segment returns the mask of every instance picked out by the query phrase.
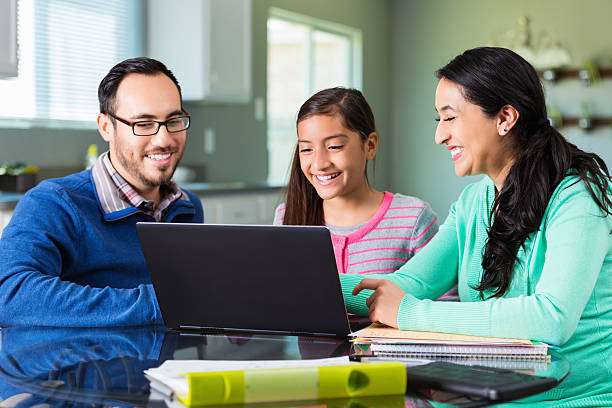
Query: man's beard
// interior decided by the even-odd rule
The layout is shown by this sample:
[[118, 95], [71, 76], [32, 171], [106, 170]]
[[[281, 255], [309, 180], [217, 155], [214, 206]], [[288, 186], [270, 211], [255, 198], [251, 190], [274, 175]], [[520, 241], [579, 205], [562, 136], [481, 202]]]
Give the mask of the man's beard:
[[[164, 171], [152, 176], [144, 173], [142, 168], [137, 161], [132, 159], [117, 145], [117, 157], [121, 165], [128, 173], [128, 174], [142, 182], [145, 186], [152, 187], [156, 187], [169, 184], [175, 171], [176, 167], [182, 158], [183, 152], [181, 152], [170, 171]], [[180, 152], [175, 147], [171, 149], [164, 149], [155, 152], [158, 153], [163, 153], [170, 152], [176, 155]], [[165, 166], [163, 167], [159, 167], [159, 170], [167, 170], [170, 166]], [[140, 156], [141, 162], [145, 160], [143, 156]]]

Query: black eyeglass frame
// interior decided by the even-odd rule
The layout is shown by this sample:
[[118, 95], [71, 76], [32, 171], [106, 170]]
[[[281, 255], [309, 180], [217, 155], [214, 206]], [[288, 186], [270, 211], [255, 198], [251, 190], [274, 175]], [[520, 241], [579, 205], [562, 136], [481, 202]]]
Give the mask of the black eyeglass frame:
[[[178, 133], [186, 130], [190, 127], [191, 121], [191, 115], [187, 113], [184, 109], [180, 109], [185, 115], [177, 116], [173, 117], [165, 121], [147, 120], [142, 120], [131, 122], [125, 119], [119, 117], [107, 111], [106, 114], [115, 119], [131, 127], [132, 129], [132, 133], [136, 136], [152, 136], [158, 133], [162, 125], [165, 127], [168, 133]], [[135, 126], [140, 123], [157, 123], [157, 128], [154, 133], [144, 134], [136, 134]], [[169, 130], [167, 125], [169, 121], [187, 117], [187, 123], [185, 128], [177, 131], [173, 131]]]

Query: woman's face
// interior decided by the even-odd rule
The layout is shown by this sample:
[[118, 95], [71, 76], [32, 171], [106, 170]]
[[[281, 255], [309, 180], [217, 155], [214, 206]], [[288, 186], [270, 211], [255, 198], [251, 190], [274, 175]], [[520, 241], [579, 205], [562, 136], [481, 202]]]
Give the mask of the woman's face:
[[435, 143], [440, 144], [445, 144], [451, 155], [451, 159], [454, 163], [456, 175], [460, 177], [468, 175], [486, 174], [495, 180], [507, 163], [507, 155], [502, 144], [502, 135], [506, 132], [500, 127], [498, 117], [490, 118], [484, 114], [481, 108], [465, 99], [461, 87], [445, 78], [441, 78], [437, 87], [435, 98], [435, 108], [439, 116], [439, 121], [435, 135]]
[[346, 128], [340, 115], [315, 115], [298, 123], [297, 129], [298, 135], [298, 145], [301, 170], [323, 200], [328, 200], [340, 197], [347, 197], [363, 188], [368, 186], [365, 174], [366, 162], [375, 156], [378, 137], [374, 131], [364, 143], [359, 134]]

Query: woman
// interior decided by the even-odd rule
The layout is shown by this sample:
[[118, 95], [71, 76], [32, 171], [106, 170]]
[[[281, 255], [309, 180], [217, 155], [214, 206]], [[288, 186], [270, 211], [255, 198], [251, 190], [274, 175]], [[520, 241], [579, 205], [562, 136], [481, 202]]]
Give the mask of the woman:
[[[612, 381], [612, 195], [610, 175], [603, 160], [595, 154], [586, 153], [564, 139], [548, 122], [542, 86], [534, 69], [521, 57], [508, 49], [484, 47], [466, 51], [437, 72], [436, 109], [440, 117], [434, 140], [449, 150], [458, 176], [484, 174], [484, 180], [467, 187], [451, 207], [448, 217], [438, 233], [421, 252], [394, 274], [368, 280], [358, 276], [340, 276], [348, 310], [401, 329], [436, 331], [486, 336], [533, 339], [560, 346], [562, 353], [572, 361], [589, 361]], [[430, 301], [457, 283], [461, 302], [436, 302]]]
[[338, 269], [341, 274], [389, 273], [396, 270], [422, 248], [435, 234], [438, 228], [436, 215], [427, 204], [418, 198], [378, 191], [369, 184], [367, 173], [368, 162], [375, 159], [379, 139], [371, 109], [361, 92], [357, 90], [337, 87], [323, 90], [310, 97], [300, 108], [297, 119], [298, 144], [295, 151], [287, 191], [287, 203], [279, 206], [275, 213], [275, 224], [294, 225], [327, 225], [331, 232]]

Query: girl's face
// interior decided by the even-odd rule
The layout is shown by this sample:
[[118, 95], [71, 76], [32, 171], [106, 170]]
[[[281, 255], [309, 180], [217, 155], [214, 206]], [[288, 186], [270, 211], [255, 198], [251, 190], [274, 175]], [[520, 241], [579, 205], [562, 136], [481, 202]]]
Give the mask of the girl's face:
[[341, 197], [345, 198], [368, 186], [365, 173], [366, 163], [375, 157], [378, 139], [378, 135], [374, 132], [369, 135], [367, 140], [363, 142], [359, 134], [346, 128], [340, 115], [316, 115], [302, 121], [297, 125], [299, 155], [301, 170], [323, 200], [328, 200]]
[[436, 90], [435, 107], [439, 117], [439, 121], [435, 135], [435, 143], [440, 144], [445, 144], [451, 155], [451, 159], [454, 163], [456, 175], [460, 177], [468, 175], [486, 174], [495, 180], [507, 163], [506, 145], [502, 142], [509, 129], [504, 130], [504, 123], [498, 117], [490, 118], [484, 113], [480, 107], [466, 100], [460, 86], [442, 77]]

